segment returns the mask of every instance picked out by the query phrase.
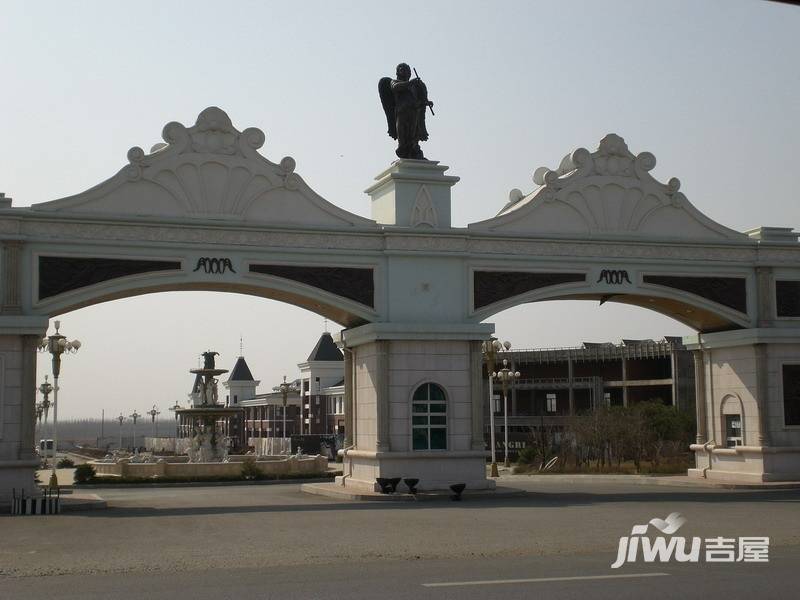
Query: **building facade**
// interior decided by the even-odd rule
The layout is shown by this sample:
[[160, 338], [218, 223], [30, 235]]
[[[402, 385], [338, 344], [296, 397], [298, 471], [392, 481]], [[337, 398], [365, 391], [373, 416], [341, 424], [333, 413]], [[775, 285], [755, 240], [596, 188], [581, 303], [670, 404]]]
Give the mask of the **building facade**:
[[[515, 452], [526, 445], [532, 432], [542, 426], [563, 426], [568, 417], [587, 413], [600, 406], [630, 406], [643, 401], [659, 402], [686, 411], [695, 411], [694, 365], [691, 353], [678, 337], [666, 337], [661, 340], [623, 340], [620, 344], [584, 342], [580, 347], [512, 350], [500, 353], [499, 358], [508, 360], [511, 369], [521, 374], [508, 388], [507, 395], [509, 435], [509, 452]], [[496, 427], [496, 450], [502, 450], [505, 432], [505, 406], [501, 385], [494, 382], [494, 416]], [[490, 436], [488, 377], [486, 382], [485, 435], [489, 448]]]
[[336, 345], [330, 333], [326, 331], [321, 336], [306, 360], [298, 364], [300, 376], [289, 383], [285, 407], [283, 393], [277, 384], [270, 392], [258, 393], [257, 388], [261, 381], [255, 380], [244, 358], [239, 357], [229, 379], [224, 384], [228, 391], [226, 405], [242, 407], [241, 443], [244, 448], [260, 444], [257, 440], [268, 438], [288, 438], [299, 435], [344, 435], [344, 365], [342, 352]]

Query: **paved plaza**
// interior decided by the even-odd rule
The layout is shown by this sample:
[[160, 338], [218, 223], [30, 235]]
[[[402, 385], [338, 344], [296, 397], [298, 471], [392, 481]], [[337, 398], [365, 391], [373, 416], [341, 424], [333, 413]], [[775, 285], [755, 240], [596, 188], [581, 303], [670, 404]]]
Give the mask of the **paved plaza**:
[[[736, 598], [747, 589], [759, 590], [761, 598], [787, 596], [800, 556], [800, 490], [734, 490], [704, 487], [653, 486], [615, 481], [579, 483], [572, 480], [512, 477], [500, 481], [526, 491], [524, 497], [407, 503], [344, 502], [302, 493], [296, 484], [214, 487], [131, 488], [95, 490], [109, 502], [110, 509], [56, 516], [0, 518], [4, 542], [0, 559], [0, 598], [44, 598], [56, 592], [59, 598], [138, 598], [145, 589], [149, 598], [172, 598], [179, 589], [195, 598], [247, 597], [252, 598], [375, 598], [417, 598], [528, 597], [541, 593], [552, 598], [580, 597], [581, 590], [592, 589], [592, 597], [641, 597], [645, 589], [651, 597], [667, 597], [679, 589], [682, 597], [722, 597], [728, 588]], [[620, 536], [629, 535], [632, 526], [679, 511], [687, 520], [681, 535], [706, 537], [770, 536], [769, 564], [634, 564], [611, 570]]]

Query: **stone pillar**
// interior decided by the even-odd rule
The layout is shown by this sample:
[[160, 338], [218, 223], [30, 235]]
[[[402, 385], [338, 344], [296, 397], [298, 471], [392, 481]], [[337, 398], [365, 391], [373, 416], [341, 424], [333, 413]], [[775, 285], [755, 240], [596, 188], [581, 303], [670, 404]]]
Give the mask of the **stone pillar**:
[[344, 400], [345, 422], [345, 437], [344, 446], [348, 447], [353, 445], [354, 435], [354, 405], [353, 401], [355, 384], [353, 374], [353, 361], [352, 350], [348, 348], [344, 348]]
[[768, 369], [768, 357], [766, 344], [754, 344], [755, 353], [756, 373], [756, 401], [758, 408], [758, 433], [757, 442], [759, 446], [769, 446], [769, 413], [768, 408], [769, 404]]
[[678, 374], [678, 367], [677, 354], [673, 345], [670, 351], [671, 381], [671, 387], [672, 405], [675, 409], [679, 409], [679, 396], [677, 388]]
[[573, 383], [574, 371], [573, 362], [571, 357], [568, 353], [568, 383], [569, 405], [569, 413], [571, 416], [575, 414], [575, 400]]
[[376, 408], [377, 426], [376, 451], [388, 451], [390, 446], [389, 441], [389, 362], [390, 342], [386, 340], [376, 341], [377, 359], [376, 386]]
[[17, 240], [7, 240], [2, 242], [3, 259], [2, 262], [2, 279], [3, 283], [2, 300], [2, 314], [21, 314], [21, 296], [20, 292], [21, 288], [21, 271], [20, 267], [22, 242]]
[[774, 287], [771, 267], [756, 267], [757, 316], [758, 327], [769, 327], [773, 326]]
[[486, 445], [484, 440], [483, 423], [484, 413], [483, 409], [484, 403], [483, 367], [482, 342], [473, 340], [470, 344], [470, 375], [471, 397], [471, 432], [472, 437], [471, 442], [471, 448], [474, 450], [485, 450]]
[[451, 224], [451, 187], [459, 181], [458, 177], [443, 174], [450, 168], [435, 161], [400, 159], [395, 161], [375, 178], [376, 182], [365, 191], [371, 198], [371, 217], [380, 224], [410, 227], [449, 228]]
[[622, 362], [622, 378], [623, 388], [622, 386], [623, 394], [623, 406], [626, 407], [628, 406], [628, 399], [627, 376], [627, 371], [626, 358], [623, 356], [621, 360]]
[[[344, 474], [336, 480], [346, 487], [375, 490], [377, 477], [412, 477], [420, 479], [420, 490], [446, 489], [454, 483], [465, 482], [470, 490], [492, 488], [495, 482], [486, 479], [486, 452], [482, 441], [481, 357], [480, 342], [491, 334], [491, 327], [484, 324], [371, 323], [343, 331], [343, 343], [353, 351], [353, 367], [357, 384], [354, 399], [356, 430], [353, 436], [356, 447], [348, 451]], [[414, 445], [413, 396], [423, 383], [440, 387], [444, 393], [445, 422], [430, 420], [424, 426], [446, 424], [445, 446], [426, 429], [426, 445]]]
[[695, 381], [695, 399], [697, 428], [696, 443], [701, 444], [705, 443], [707, 439], [706, 412], [705, 375], [703, 350], [693, 350]]
[[22, 348], [21, 415], [21, 443], [18, 456], [22, 460], [35, 460], [37, 455], [34, 450], [36, 445], [35, 434], [36, 414], [35, 409], [37, 388], [36, 383], [37, 347], [42, 337], [30, 335], [21, 336]]

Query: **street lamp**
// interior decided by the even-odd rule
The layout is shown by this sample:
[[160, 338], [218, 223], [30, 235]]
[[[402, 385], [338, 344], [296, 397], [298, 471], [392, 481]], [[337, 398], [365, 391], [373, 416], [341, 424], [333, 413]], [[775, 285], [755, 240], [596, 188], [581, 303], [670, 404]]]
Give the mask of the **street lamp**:
[[497, 355], [502, 349], [502, 345], [495, 337], [483, 342], [482, 351], [487, 364], [489, 387], [490, 430], [491, 458], [491, 477], [499, 477], [499, 474], [496, 461], [496, 453], [494, 409], [493, 384], [495, 365]]
[[[48, 415], [51, 404], [49, 399], [49, 395], [53, 390], [53, 386], [49, 383], [47, 374], [45, 376], [45, 381], [38, 387], [38, 391], [42, 394], [43, 398], [38, 404], [41, 408], [42, 413], [44, 417], [44, 427], [40, 427], [40, 436], [46, 436]], [[48, 451], [46, 439], [45, 442], [44, 453], [45, 465], [46, 466]]]
[[59, 333], [60, 321], [56, 320], [54, 324], [56, 330], [54, 334], [43, 338], [38, 348], [38, 352], [46, 352], [51, 354], [52, 358], [52, 371], [54, 379], [53, 392], [53, 460], [51, 476], [49, 484], [49, 488], [58, 488], [58, 482], [56, 473], [57, 451], [57, 412], [58, 379], [60, 374], [61, 362], [61, 356], [65, 353], [75, 353], [81, 348], [81, 343], [77, 340], [67, 341], [66, 337]]
[[[509, 467], [510, 463], [508, 455], [508, 408], [507, 397], [508, 385], [520, 377], [519, 371], [515, 372], [508, 368], [508, 360], [503, 358], [503, 367], [500, 371], [493, 373], [493, 376], [498, 378], [501, 382], [504, 402], [504, 463], [505, 467]], [[506, 351], [510, 350], [511, 344], [505, 341], [504, 346]]]
[[133, 421], [133, 450], [136, 454], [136, 424], [138, 419], [142, 416], [135, 411], [129, 416]]
[[176, 430], [176, 449], [175, 451], [177, 455], [177, 440], [179, 437], [179, 421], [178, 423], [179, 416], [178, 411], [182, 408], [177, 402], [171, 407], [169, 407], [169, 410], [174, 412], [175, 416]]
[[279, 385], [277, 389], [281, 392], [282, 396], [282, 404], [283, 408], [282, 417], [283, 422], [282, 427], [282, 433], [284, 440], [286, 437], [286, 418], [287, 398], [290, 391], [295, 391], [296, 388], [286, 381], [286, 377], [284, 374], [283, 378], [283, 382]]
[[150, 415], [154, 430], [154, 438], [157, 438], [157, 426], [156, 417], [161, 414], [157, 409], [155, 405], [153, 405], [152, 409], [145, 414]]
[[120, 439], [119, 444], [119, 448], [120, 452], [122, 450], [123, 442], [123, 424], [125, 420], [125, 416], [121, 413], [120, 414], [117, 418], [120, 427], [119, 434]]

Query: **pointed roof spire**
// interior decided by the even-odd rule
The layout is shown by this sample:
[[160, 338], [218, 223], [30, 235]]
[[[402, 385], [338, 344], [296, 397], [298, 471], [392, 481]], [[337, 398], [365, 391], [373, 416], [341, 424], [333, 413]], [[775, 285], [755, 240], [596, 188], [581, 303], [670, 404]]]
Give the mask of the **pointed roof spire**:
[[228, 381], [254, 381], [252, 374], [243, 356], [240, 356], [237, 360], [232, 370]]
[[239, 357], [243, 357], [243, 338], [241, 334], [240, 335], [240, 348]]
[[329, 332], [325, 331], [320, 337], [316, 345], [307, 359], [308, 362], [315, 361], [343, 361], [343, 354], [335, 344], [331, 335]]

